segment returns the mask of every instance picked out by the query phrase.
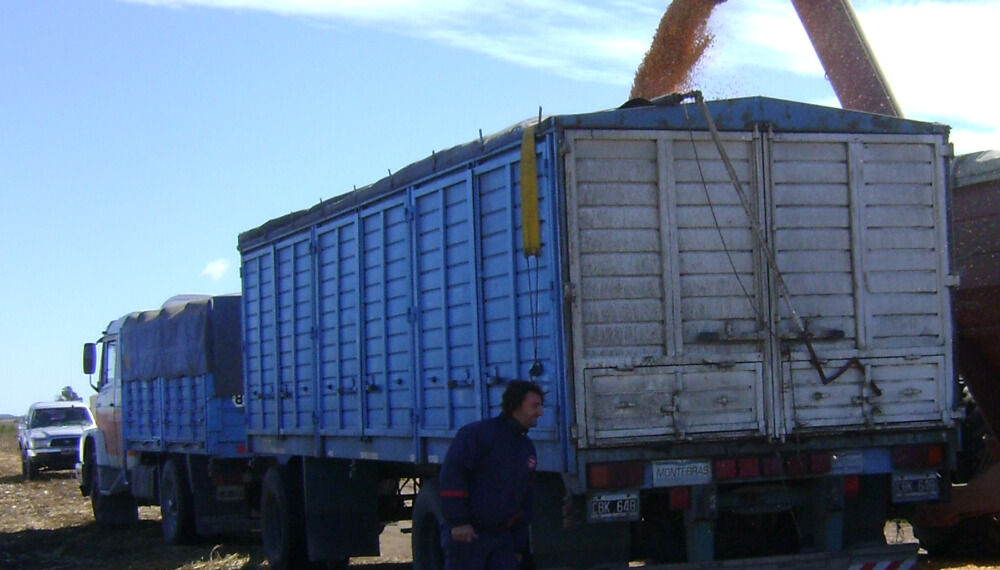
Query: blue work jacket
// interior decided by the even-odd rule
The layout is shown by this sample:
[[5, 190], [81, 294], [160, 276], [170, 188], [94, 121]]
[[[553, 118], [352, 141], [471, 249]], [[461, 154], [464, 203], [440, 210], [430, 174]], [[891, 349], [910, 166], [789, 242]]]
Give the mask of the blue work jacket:
[[531, 519], [532, 481], [536, 466], [536, 450], [524, 427], [511, 417], [500, 416], [468, 424], [460, 429], [448, 450], [440, 475], [440, 490], [444, 518], [449, 528], [471, 524], [477, 533], [511, 531], [517, 548], [526, 548], [528, 540], [528, 525]]

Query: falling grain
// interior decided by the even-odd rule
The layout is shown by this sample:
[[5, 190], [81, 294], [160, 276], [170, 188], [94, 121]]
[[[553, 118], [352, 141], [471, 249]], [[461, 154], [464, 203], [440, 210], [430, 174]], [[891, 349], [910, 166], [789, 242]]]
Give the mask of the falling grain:
[[687, 90], [691, 74], [695, 66], [714, 39], [708, 30], [708, 20], [715, 7], [724, 0], [673, 0], [661, 20], [649, 50], [637, 70], [630, 97], [650, 99], [671, 93]]

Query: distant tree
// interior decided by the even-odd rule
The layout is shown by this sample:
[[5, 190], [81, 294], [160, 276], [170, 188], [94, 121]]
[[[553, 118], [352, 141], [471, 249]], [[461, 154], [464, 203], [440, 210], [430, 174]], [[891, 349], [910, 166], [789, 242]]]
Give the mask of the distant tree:
[[67, 386], [62, 389], [60, 396], [59, 394], [57, 400], [62, 401], [81, 401], [84, 399], [75, 392], [71, 386]]

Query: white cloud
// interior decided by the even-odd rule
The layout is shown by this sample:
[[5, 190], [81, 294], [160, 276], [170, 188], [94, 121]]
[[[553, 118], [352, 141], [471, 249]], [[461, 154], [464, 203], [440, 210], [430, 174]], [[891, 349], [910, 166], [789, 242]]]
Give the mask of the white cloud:
[[[268, 11], [278, 14], [310, 18], [317, 22], [345, 21], [391, 33], [409, 35], [573, 79], [621, 85], [624, 97], [668, 3], [661, 0], [495, 0], [488, 2], [465, 0], [120, 0], [176, 8], [188, 6]], [[1000, 107], [990, 101], [998, 89], [988, 60], [995, 51], [996, 22], [1000, 21], [1000, 0], [855, 0], [855, 13], [906, 117], [951, 124], [958, 153], [981, 150], [981, 144], [1000, 149]], [[729, 0], [715, 9], [709, 27], [717, 37], [696, 75], [706, 93], [732, 97], [762, 93], [760, 79], [748, 75], [747, 70], [764, 68], [799, 78], [788, 85], [767, 85], [769, 94], [803, 100], [796, 89], [802, 82], [823, 81], [823, 70], [789, 0]]]
[[214, 281], [218, 281], [226, 276], [231, 266], [228, 260], [221, 258], [207, 264], [201, 275]]

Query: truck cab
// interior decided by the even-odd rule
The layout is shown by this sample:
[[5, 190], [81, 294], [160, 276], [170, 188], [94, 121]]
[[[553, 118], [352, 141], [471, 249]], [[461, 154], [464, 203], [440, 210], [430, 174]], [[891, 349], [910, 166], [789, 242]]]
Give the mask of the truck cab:
[[90, 397], [90, 405], [95, 421], [94, 425], [83, 433], [80, 441], [78, 461], [76, 465], [76, 477], [83, 496], [91, 496], [95, 517], [100, 522], [128, 522], [137, 518], [136, 506], [128, 492], [128, 482], [125, 472], [125, 455], [122, 443], [122, 392], [119, 374], [119, 333], [125, 316], [110, 323], [105, 331], [96, 343], [85, 343], [83, 355], [83, 372], [89, 375], [97, 374], [96, 383], [91, 379], [91, 385], [97, 393]]

